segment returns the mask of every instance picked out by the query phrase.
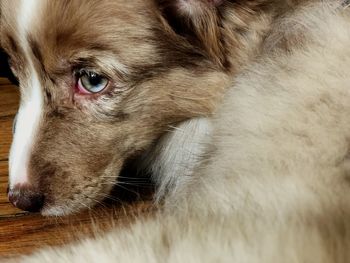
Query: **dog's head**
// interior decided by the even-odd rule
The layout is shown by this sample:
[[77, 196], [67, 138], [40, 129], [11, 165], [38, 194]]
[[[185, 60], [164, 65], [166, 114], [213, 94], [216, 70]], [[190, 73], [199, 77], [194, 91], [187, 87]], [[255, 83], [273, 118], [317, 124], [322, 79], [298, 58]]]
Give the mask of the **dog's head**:
[[[227, 39], [222, 36], [222, 29], [223, 1], [195, 0], [175, 0], [171, 1], [141, 0], [126, 1], [118, 0], [1, 0], [1, 44], [10, 57], [10, 63], [20, 82], [21, 99], [14, 139], [10, 154], [10, 172], [9, 199], [18, 207], [30, 211], [38, 210], [47, 215], [60, 215], [67, 214], [92, 205], [101, 200], [111, 189], [125, 161], [146, 149], [166, 131], [168, 127], [189, 118], [211, 114], [227, 83], [233, 66], [225, 51]], [[242, 35], [249, 25], [242, 20], [255, 15], [245, 11], [243, 2], [251, 3], [255, 1], [232, 1], [242, 10], [242, 17], [236, 14], [236, 28]]]

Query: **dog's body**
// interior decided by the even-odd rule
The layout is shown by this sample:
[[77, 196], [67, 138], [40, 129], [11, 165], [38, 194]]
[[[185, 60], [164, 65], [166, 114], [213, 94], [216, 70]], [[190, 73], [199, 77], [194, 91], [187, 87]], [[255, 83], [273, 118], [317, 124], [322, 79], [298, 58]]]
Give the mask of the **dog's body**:
[[[205, 72], [202, 80], [198, 79], [199, 90], [209, 80], [206, 91], [218, 86], [225, 98], [218, 104], [220, 95], [214, 94], [215, 99], [206, 102], [216, 104], [203, 114], [189, 114], [189, 120], [177, 126], [176, 130], [163, 136], [156, 146], [148, 148], [143, 164], [154, 173], [159, 186], [157, 199], [164, 201], [164, 207], [154, 215], [138, 220], [129, 227], [115, 230], [101, 238], [83, 241], [79, 244], [65, 248], [45, 250], [23, 260], [23, 262], [185, 262], [348, 262], [350, 255], [350, 208], [349, 183], [350, 93], [350, 11], [342, 7], [341, 3], [336, 1], [331, 3], [297, 4], [295, 9], [279, 17], [264, 12], [255, 23], [255, 27], [262, 26], [265, 36], [250, 38], [255, 40], [253, 51], [241, 54], [250, 54], [233, 67], [221, 74], [222, 83], [211, 75], [219, 72]], [[214, 48], [204, 47], [218, 63], [225, 64]], [[232, 77], [236, 76], [231, 87], [225, 90], [228, 76]], [[183, 105], [175, 110], [183, 110], [187, 104], [178, 100]], [[193, 98], [192, 104], [196, 104], [198, 99]]]

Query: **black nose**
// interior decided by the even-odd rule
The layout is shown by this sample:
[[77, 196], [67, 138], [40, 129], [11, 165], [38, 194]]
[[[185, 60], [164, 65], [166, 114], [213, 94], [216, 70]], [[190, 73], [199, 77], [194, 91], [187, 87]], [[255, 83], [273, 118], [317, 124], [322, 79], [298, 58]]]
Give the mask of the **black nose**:
[[29, 187], [14, 187], [13, 189], [9, 189], [8, 194], [9, 201], [16, 207], [25, 211], [32, 212], [38, 212], [42, 209], [44, 202], [44, 195], [42, 194], [38, 191], [33, 188]]

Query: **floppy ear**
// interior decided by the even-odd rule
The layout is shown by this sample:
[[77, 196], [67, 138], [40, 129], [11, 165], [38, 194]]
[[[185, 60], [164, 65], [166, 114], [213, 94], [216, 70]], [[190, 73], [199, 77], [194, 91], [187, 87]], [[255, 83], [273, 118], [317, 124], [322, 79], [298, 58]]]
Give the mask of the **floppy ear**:
[[199, 48], [206, 53], [207, 56], [215, 62], [220, 64], [222, 66], [224, 62], [224, 54], [221, 41], [220, 22], [220, 18], [218, 8], [225, 0], [158, 0], [158, 4], [163, 17], [173, 31], [177, 34], [185, 38], [193, 45]]

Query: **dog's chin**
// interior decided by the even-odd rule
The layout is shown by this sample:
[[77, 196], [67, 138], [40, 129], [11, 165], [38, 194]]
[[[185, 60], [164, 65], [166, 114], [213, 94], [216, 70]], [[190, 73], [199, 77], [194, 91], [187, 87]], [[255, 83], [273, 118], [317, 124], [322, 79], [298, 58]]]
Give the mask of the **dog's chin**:
[[75, 210], [66, 206], [54, 206], [50, 207], [44, 207], [40, 212], [42, 216], [49, 217], [58, 217], [67, 216], [73, 214], [77, 212], [77, 210]]
[[82, 211], [91, 209], [95, 204], [94, 203], [90, 204], [81, 204], [83, 203], [78, 204], [74, 203], [71, 204], [68, 202], [64, 204], [50, 205], [46, 205], [41, 209], [40, 213], [42, 216], [51, 217], [61, 217], [68, 216], [74, 214], [76, 214]]

